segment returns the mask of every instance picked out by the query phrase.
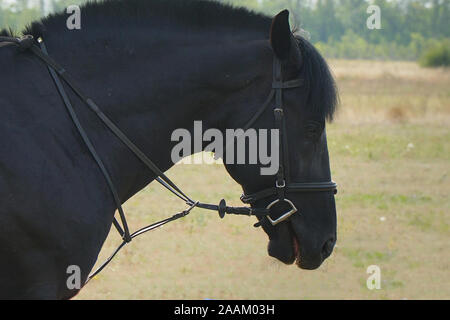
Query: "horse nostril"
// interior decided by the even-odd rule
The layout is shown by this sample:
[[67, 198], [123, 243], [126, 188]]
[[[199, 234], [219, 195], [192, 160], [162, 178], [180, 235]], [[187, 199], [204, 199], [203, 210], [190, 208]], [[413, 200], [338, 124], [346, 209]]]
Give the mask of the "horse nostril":
[[322, 258], [324, 259], [328, 257], [332, 252], [335, 244], [335, 239], [333, 238], [329, 238], [331, 239], [327, 240], [323, 246], [322, 251]]

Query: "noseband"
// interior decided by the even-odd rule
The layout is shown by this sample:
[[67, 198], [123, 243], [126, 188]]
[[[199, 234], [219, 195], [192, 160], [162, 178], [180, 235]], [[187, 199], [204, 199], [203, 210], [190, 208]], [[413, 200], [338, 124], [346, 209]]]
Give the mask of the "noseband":
[[[273, 69], [273, 78], [272, 89], [266, 101], [245, 126], [244, 131], [250, 128], [275, 99], [274, 115], [276, 128], [280, 131], [280, 164], [274, 187], [262, 190], [252, 194], [242, 194], [241, 199], [244, 203], [253, 205], [256, 201], [277, 195], [277, 199], [264, 208], [246, 207], [229, 207], [223, 199], [216, 205], [194, 201], [184, 193], [103, 113], [93, 100], [83, 94], [66, 71], [48, 55], [47, 50], [42, 38], [35, 40], [32, 36], [28, 35], [22, 38], [4, 37], [0, 36], [0, 47], [15, 46], [22, 51], [30, 51], [45, 63], [66, 108], [83, 141], [100, 169], [110, 190], [117, 207], [122, 225], [113, 217], [113, 224], [120, 234], [123, 240], [121, 244], [101, 266], [89, 276], [88, 281], [104, 269], [119, 251], [124, 246], [137, 236], [170, 222], [186, 216], [196, 207], [209, 210], [218, 211], [220, 217], [224, 218], [226, 214], [257, 216], [261, 221], [254, 226], [259, 226], [262, 220], [266, 217], [273, 226], [285, 220], [299, 210], [285, 195], [294, 192], [322, 192], [331, 191], [336, 193], [337, 185], [333, 181], [309, 183], [295, 182], [290, 182], [289, 173], [288, 148], [282, 98], [284, 90], [301, 87], [304, 80], [299, 79], [283, 82], [281, 63], [279, 59], [274, 56]], [[156, 175], [156, 181], [186, 203], [188, 208], [168, 218], [140, 229], [134, 233], [130, 233], [124, 211], [116, 189], [106, 168], [79, 120], [70, 99], [65, 90], [61, 80], [65, 82], [68, 86], [127, 148]], [[271, 213], [276, 205], [283, 202], [291, 206], [288, 211], [276, 217]]]

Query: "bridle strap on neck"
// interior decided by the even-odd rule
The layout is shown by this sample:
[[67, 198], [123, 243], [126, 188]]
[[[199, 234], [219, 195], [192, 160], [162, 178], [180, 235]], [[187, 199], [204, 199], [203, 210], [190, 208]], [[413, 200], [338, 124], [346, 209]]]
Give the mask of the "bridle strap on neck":
[[21, 51], [25, 51], [31, 48], [34, 44], [34, 40], [33, 36], [29, 35], [25, 35], [24, 37], [18, 38], [12, 37], [0, 36], [0, 47], [14, 46], [18, 47]]

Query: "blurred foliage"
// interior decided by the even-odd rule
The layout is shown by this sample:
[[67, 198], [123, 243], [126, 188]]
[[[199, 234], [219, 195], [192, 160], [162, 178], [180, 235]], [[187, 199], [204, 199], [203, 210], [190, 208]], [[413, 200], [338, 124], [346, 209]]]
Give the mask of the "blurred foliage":
[[431, 67], [450, 66], [450, 42], [448, 39], [447, 41], [439, 43], [424, 52], [424, 53], [420, 59], [420, 65], [427, 67]]
[[[321, 0], [264, 0], [258, 1], [248, 0], [222, 0], [226, 2], [248, 7], [272, 15], [285, 8], [290, 9], [292, 23], [295, 27], [307, 30], [302, 34], [309, 34], [310, 39], [324, 55], [330, 58], [416, 60], [428, 50], [435, 47], [444, 48], [450, 37], [450, 0]], [[379, 5], [381, 14], [381, 30], [371, 30], [367, 28], [366, 21], [369, 16], [367, 9], [370, 4]], [[444, 53], [444, 49], [439, 49]]]
[[[298, 29], [303, 29], [302, 34], [307, 36], [327, 57], [341, 58], [416, 60], [427, 52], [435, 51], [434, 56], [440, 51], [445, 60], [446, 44], [450, 38], [450, 29], [448, 23], [450, 19], [450, 0], [216, 0], [238, 6], [242, 6], [271, 15], [273, 15], [286, 8], [290, 9], [292, 24]], [[16, 30], [22, 30], [24, 25], [52, 11], [59, 11], [72, 4], [80, 4], [88, 0], [0, 0], [0, 28], [10, 28]], [[370, 14], [366, 12], [369, 4], [377, 4], [381, 10], [381, 30], [371, 30], [367, 28], [366, 21]]]

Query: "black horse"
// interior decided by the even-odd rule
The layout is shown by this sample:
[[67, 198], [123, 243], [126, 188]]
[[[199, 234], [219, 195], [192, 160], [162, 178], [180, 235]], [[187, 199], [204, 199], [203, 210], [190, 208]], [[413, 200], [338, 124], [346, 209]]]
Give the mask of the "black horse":
[[[326, 120], [331, 120], [337, 103], [335, 84], [325, 61], [307, 40], [297, 36], [293, 43], [286, 10], [273, 19], [265, 16], [208, 1], [192, 0], [111, 0], [99, 3], [89, 3], [82, 8], [81, 30], [67, 30], [65, 13], [53, 15], [28, 27], [25, 33], [44, 38], [51, 56], [65, 67], [85, 93], [94, 99], [107, 115], [164, 171], [171, 167], [172, 132], [179, 127], [193, 130], [193, 120], [202, 120], [204, 129], [240, 128], [252, 117], [266, 98], [272, 87], [272, 63], [274, 55], [281, 61], [283, 80], [303, 78], [304, 86], [284, 92], [284, 108], [289, 146], [288, 160], [291, 180], [307, 182], [331, 181], [325, 126]], [[73, 297], [79, 290], [67, 288], [67, 267], [74, 264], [80, 267], [83, 281], [88, 277], [111, 227], [116, 205], [101, 173], [75, 128], [61, 101], [44, 63], [30, 52], [21, 52], [12, 46], [0, 49], [0, 258], [0, 298], [38, 298], [57, 299]], [[315, 270], [331, 254], [336, 238], [336, 213], [334, 196], [331, 192], [293, 193], [288, 196], [300, 211], [275, 227], [268, 223], [261, 224], [269, 237], [268, 254], [287, 264], [297, 261], [298, 267]], [[81, 120], [111, 176], [123, 203], [156, 178], [77, 98], [70, 89], [66, 88]], [[274, 176], [262, 176], [259, 171], [260, 165], [226, 165], [226, 169], [248, 194], [274, 185]], [[273, 113], [269, 107], [255, 123], [254, 128], [274, 128]], [[265, 206], [273, 200], [269, 197], [257, 201], [256, 206]]]

